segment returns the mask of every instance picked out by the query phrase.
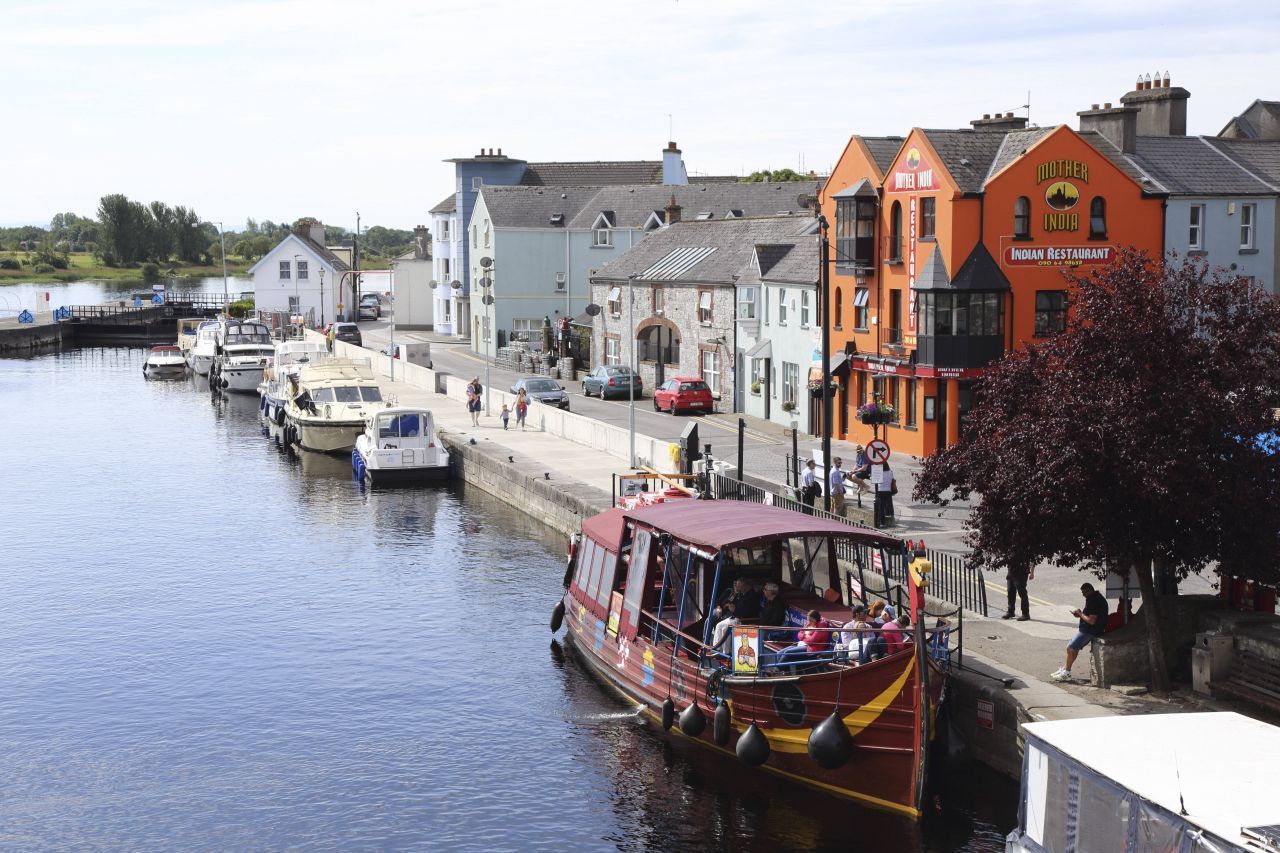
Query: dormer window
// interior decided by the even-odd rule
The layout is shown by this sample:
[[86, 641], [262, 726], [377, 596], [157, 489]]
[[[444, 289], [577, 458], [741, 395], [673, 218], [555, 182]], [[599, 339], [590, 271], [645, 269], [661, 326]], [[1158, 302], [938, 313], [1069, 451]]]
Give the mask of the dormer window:
[[560, 213], [550, 214], [550, 224], [553, 226], [562, 226], [564, 223], [564, 214]]
[[702, 211], [697, 214], [696, 217], [697, 220], [702, 221], [709, 220], [713, 218], [712, 212], [708, 211]]
[[593, 234], [592, 247], [609, 247], [613, 245], [611, 229], [615, 226], [616, 222], [613, 211], [602, 211], [596, 218], [592, 227]]
[[651, 212], [641, 228], [646, 232], [650, 232], [662, 227], [665, 223], [665, 219], [663, 211], [656, 210]]

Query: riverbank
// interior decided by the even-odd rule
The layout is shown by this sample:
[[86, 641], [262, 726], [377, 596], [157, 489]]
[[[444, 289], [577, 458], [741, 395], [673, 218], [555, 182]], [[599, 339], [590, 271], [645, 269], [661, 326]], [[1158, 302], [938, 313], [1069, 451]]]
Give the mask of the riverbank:
[[[74, 253], [69, 256], [69, 269], [38, 273], [33, 270], [33, 266], [23, 266], [18, 270], [0, 269], [0, 284], [73, 282], [82, 280], [131, 281], [143, 282], [141, 267], [108, 267], [100, 264], [89, 253]], [[204, 278], [222, 276], [222, 263], [216, 263], [208, 266], [176, 264], [172, 265], [160, 264], [161, 280], [166, 280], [171, 269], [180, 278]], [[227, 276], [244, 274], [252, 265], [252, 261], [228, 258]], [[0, 252], [0, 260], [8, 258], [21, 261], [33, 258], [30, 252]]]

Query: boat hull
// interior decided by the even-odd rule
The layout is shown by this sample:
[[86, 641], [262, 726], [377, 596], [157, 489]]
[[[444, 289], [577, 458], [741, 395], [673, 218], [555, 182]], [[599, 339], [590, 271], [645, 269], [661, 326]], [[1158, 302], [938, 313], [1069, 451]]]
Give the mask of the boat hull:
[[184, 362], [179, 364], [145, 365], [143, 370], [144, 374], [147, 378], [159, 379], [176, 379], [185, 377], [188, 369]]
[[346, 421], [305, 419], [289, 416], [288, 421], [294, 428], [297, 442], [303, 449], [315, 452], [335, 454], [349, 452], [354, 448], [356, 440], [364, 431], [365, 424], [363, 420]]
[[264, 368], [260, 365], [249, 367], [224, 366], [219, 372], [223, 389], [230, 392], [241, 393], [256, 393], [261, 382]]
[[[696, 700], [707, 724], [696, 738], [682, 733], [678, 722], [669, 733], [736, 759], [736, 742], [753, 721], [770, 742], [770, 754], [760, 769], [865, 804], [915, 818], [920, 816], [918, 802], [920, 751], [917, 706], [919, 661], [911, 650], [853, 669], [800, 675], [753, 678], [714, 676], [722, 682], [710, 691], [707, 686], [709, 670], [700, 670], [692, 659], [673, 656], [670, 641], [655, 645], [642, 637], [627, 642], [609, 634], [603, 621], [566, 593], [566, 633], [582, 660], [612, 687], [641, 705], [646, 716], [660, 722], [663, 702], [670, 695], [678, 715]], [[834, 771], [822, 768], [807, 753], [808, 734], [835, 710], [838, 695], [840, 714], [854, 739], [854, 759]], [[722, 747], [715, 742], [712, 723], [716, 707], [711, 694], [728, 703], [733, 715], [729, 741]], [[941, 700], [944, 674], [929, 663], [932, 713]]]
[[210, 371], [214, 358], [212, 355], [192, 354], [190, 366], [192, 370], [199, 375], [208, 375]]
[[389, 487], [440, 484], [448, 482], [450, 475], [449, 466], [428, 466], [394, 469], [366, 469], [365, 475], [372, 485]]

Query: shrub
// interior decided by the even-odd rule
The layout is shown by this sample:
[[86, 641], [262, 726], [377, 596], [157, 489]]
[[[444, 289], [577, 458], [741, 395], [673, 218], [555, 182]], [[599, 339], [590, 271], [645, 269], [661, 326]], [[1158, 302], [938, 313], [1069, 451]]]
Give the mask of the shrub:
[[108, 250], [101, 252], [100, 258], [104, 266], [111, 268], [118, 267], [118, 261], [114, 253]]
[[52, 273], [56, 270], [52, 265], [45, 263], [36, 263], [32, 269], [34, 273], [41, 274], [47, 274]]
[[160, 270], [158, 265], [154, 263], [147, 263], [142, 266], [142, 277], [145, 282], [154, 282], [159, 280], [160, 276]]
[[0, 269], [11, 270], [21, 270], [21, 263], [16, 259], [7, 257], [5, 258], [0, 258]]
[[253, 299], [241, 299], [229, 303], [228, 310], [232, 316], [243, 317], [252, 313], [255, 307], [255, 303]]

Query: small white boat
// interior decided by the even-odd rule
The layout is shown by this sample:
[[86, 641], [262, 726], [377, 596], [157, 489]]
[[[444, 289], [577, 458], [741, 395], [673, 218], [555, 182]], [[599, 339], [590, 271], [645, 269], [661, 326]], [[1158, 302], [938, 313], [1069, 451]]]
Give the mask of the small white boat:
[[217, 338], [222, 321], [214, 320], [203, 322], [197, 329], [194, 343], [187, 355], [187, 364], [198, 375], [208, 375], [212, 367], [217, 354]]
[[395, 407], [376, 412], [370, 419], [365, 430], [357, 439], [352, 454], [352, 466], [356, 476], [374, 485], [413, 485], [448, 481], [450, 470], [449, 451], [440, 443], [430, 410], [413, 407]]
[[152, 346], [143, 367], [144, 376], [148, 378], [180, 378], [186, 375], [187, 365], [180, 348], [174, 345]]
[[354, 448], [357, 437], [366, 429], [366, 421], [377, 411], [386, 407], [368, 359], [330, 358], [318, 362], [301, 366], [295, 379], [290, 381], [289, 396], [285, 409], [287, 440], [307, 450], [326, 453], [348, 453]]
[[177, 330], [178, 334], [177, 343], [185, 359], [189, 359], [189, 355], [195, 343], [198, 330], [204, 323], [211, 322], [201, 316], [194, 318], [181, 318], [177, 320]]
[[270, 421], [282, 425], [285, 419], [284, 409], [289, 396], [289, 389], [302, 366], [320, 361], [328, 356], [327, 347], [320, 341], [293, 338], [277, 342], [272, 365], [268, 367], [258, 389], [260, 396], [260, 411]]
[[249, 393], [256, 392], [275, 354], [269, 327], [264, 323], [248, 320], [229, 320], [222, 325], [217, 336], [217, 354], [211, 372], [211, 384], [226, 391]]

